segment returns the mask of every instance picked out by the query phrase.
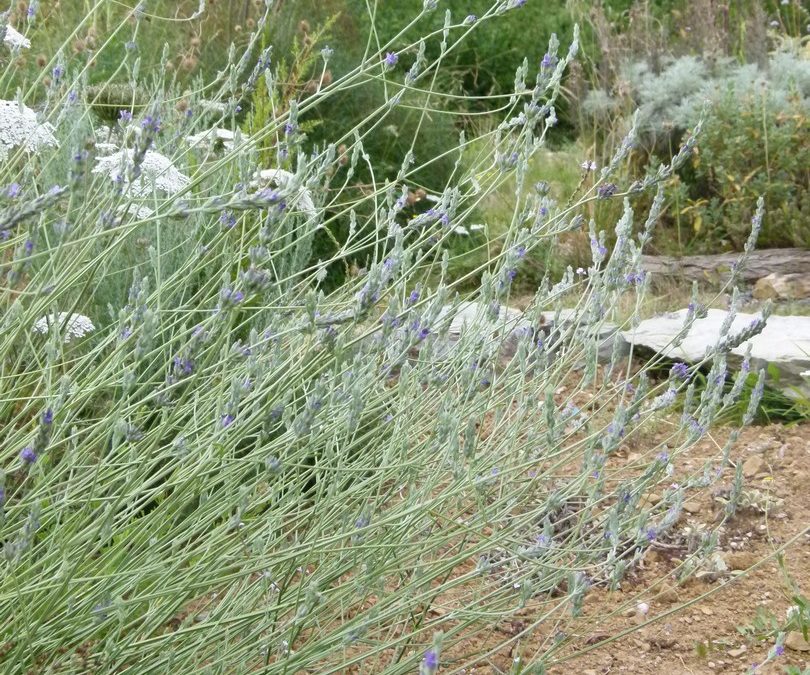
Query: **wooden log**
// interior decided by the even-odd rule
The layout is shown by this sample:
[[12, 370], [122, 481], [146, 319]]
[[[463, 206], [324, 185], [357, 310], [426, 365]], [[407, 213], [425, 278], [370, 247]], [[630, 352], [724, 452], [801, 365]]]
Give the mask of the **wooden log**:
[[[732, 267], [739, 258], [740, 253], [725, 253], [713, 255], [701, 255], [677, 257], [673, 256], [642, 256], [642, 268], [651, 274], [653, 278], [678, 277], [690, 281], [722, 282], [729, 278]], [[749, 258], [741, 276], [744, 281], [753, 282], [772, 273], [787, 274], [810, 274], [810, 250], [794, 248], [766, 249], [754, 251]]]

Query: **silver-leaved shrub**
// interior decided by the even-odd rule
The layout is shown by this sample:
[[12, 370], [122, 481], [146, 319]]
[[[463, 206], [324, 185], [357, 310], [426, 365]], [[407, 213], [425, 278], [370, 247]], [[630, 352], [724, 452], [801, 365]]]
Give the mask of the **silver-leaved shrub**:
[[[5, 672], [398, 672], [474, 666], [495, 649], [521, 643], [521, 635], [469, 640], [519, 612], [530, 618], [522, 635], [542, 634], [581, 609], [589, 587], [617, 587], [652, 543], [674, 531], [687, 494], [729, 473], [729, 446], [712, 462], [673, 486], [670, 474], [733, 396], [722, 397], [728, 335], [707, 358], [710, 386], [698, 390], [681, 369], [661, 383], [634, 366], [618, 340], [605, 350], [605, 337], [635, 321], [615, 314], [622, 298], [642, 298], [647, 282], [639, 261], [662, 207], [661, 184], [694, 152], [694, 136], [644, 181], [616, 187], [610, 180], [633, 143], [633, 132], [587, 191], [568, 203], [555, 203], [544, 188], [525, 185], [525, 169], [553, 126], [561, 79], [578, 46], [561, 51], [553, 38], [542, 63], [519, 63], [513, 94], [504, 98], [496, 128], [474, 144], [461, 133], [444, 190], [418, 215], [408, 210], [414, 172], [437, 158], [415, 141], [395, 175], [379, 175], [362, 139], [395, 108], [417, 102], [425, 126], [446, 107], [434, 75], [468, 32], [497, 30], [499, 15], [522, 9], [517, 0], [499, 0], [478, 17], [447, 16], [444, 27], [421, 38], [439, 46], [438, 59], [420, 58], [420, 43], [401, 43], [402, 32], [370, 50], [357, 67], [249, 129], [243, 120], [259, 81], [271, 92], [284, 85], [260, 39], [272, 2], [244, 53], [231, 52], [227, 69], [189, 94], [162, 75], [141, 72], [134, 48], [109, 83], [149, 92], [148, 102], [123, 107], [109, 129], [96, 118], [81, 61], [55, 56], [50, 84], [2, 94], [29, 126], [15, 128], [2, 166], [0, 365], [0, 537], [2, 541], [0, 584]], [[514, 217], [474, 293], [459, 294], [467, 279], [451, 278], [448, 242], [487, 196], [514, 178]], [[593, 259], [586, 274], [547, 275], [522, 317], [508, 310], [513, 284], [531, 251], [576, 228], [590, 229]], [[306, 112], [328, 109], [332, 95], [384, 82], [388, 100], [347, 134], [320, 148], [306, 142]], [[628, 472], [613, 460], [624, 443], [670, 410], [670, 431]], [[618, 224], [586, 222], [591, 201], [607, 198], [626, 201]], [[521, 655], [525, 667], [540, 669], [555, 659], [563, 639]], [[134, 42], [149, 30], [145, 2], [119, 30]], [[333, 290], [323, 285], [330, 268], [366, 261]], [[717, 543], [709, 533], [695, 546], [687, 564], [697, 568]], [[647, 191], [655, 194], [651, 213], [635, 215], [629, 199]], [[313, 240], [325, 236], [334, 240], [330, 259], [313, 257]], [[616, 245], [608, 251], [601, 227], [615, 227]], [[408, 31], [438, 4], [426, 1]], [[641, 498], [655, 489], [663, 496], [654, 507]], [[359, 166], [374, 180], [357, 186]]]

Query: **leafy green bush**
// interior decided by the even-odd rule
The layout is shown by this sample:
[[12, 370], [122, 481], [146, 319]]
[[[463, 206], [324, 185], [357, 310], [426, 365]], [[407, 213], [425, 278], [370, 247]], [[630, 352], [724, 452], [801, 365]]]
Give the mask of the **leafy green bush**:
[[768, 212], [759, 240], [761, 247], [807, 246], [810, 241], [810, 126], [808, 122], [809, 106], [798, 97], [776, 106], [769, 101], [731, 91], [712, 108], [712, 113], [704, 126], [698, 153], [680, 175], [680, 181], [668, 191], [674, 207], [674, 217], [688, 229], [688, 239], [704, 250], [740, 250], [746, 238], [748, 225], [754, 213], [758, 196], [764, 196]]
[[807, 122], [810, 105], [810, 62], [795, 51], [780, 51], [772, 54], [764, 70], [753, 64], [742, 65], [730, 58], [709, 63], [692, 55], [670, 60], [659, 73], [643, 62], [627, 64], [623, 71], [627, 86], [625, 93], [629, 101], [598, 90], [590, 93], [583, 106], [594, 116], [613, 116], [633, 105], [639, 105], [638, 122], [640, 137], [634, 164], [628, 166], [628, 181], [632, 180], [634, 170], [676, 151], [685, 134], [696, 124], [705, 109], [708, 113], [697, 152], [679, 173], [678, 180], [666, 191], [671, 204], [666, 223], [670, 228], [669, 246], [675, 246], [678, 252], [738, 249], [744, 244], [758, 196], [764, 196], [769, 212], [761, 233], [760, 246], [805, 246], [810, 239], [808, 187], [810, 183], [810, 133]]

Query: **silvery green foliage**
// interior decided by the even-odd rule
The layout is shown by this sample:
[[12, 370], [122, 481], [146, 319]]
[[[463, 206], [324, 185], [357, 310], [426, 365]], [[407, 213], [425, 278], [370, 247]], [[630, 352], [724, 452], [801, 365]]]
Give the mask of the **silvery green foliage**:
[[[631, 132], [606, 168], [586, 167], [594, 185], [583, 197], [559, 204], [544, 186], [526, 186], [529, 165], [553, 124], [562, 75], [576, 54], [576, 43], [563, 55], [553, 39], [543, 64], [521, 64], [514, 93], [493, 133], [471, 141], [461, 136], [456, 169], [425, 212], [408, 211], [420, 163], [431, 162], [430, 147], [406, 152], [396, 175], [378, 176], [361, 130], [386, 122], [391, 108], [382, 106], [332, 145], [311, 148], [295, 138], [295, 117], [330, 104], [330, 90], [316, 93], [241, 135], [232, 117], [261, 75], [272, 88], [278, 73], [258, 46], [265, 27], [260, 21], [245, 53], [232, 52], [226, 70], [191, 107], [200, 117], [177, 114], [172, 86], [158, 80], [145, 113], [123, 111], [116, 131], [93, 128], [91, 110], [54, 92], [42, 117], [61, 120], [54, 131], [63, 145], [46, 144], [28, 161], [0, 165], [0, 257], [4, 282], [12, 293], [0, 321], [0, 359], [12, 406], [0, 406], [0, 527], [6, 566], [0, 576], [0, 605], [9, 634], [23, 636], [5, 656], [22, 670], [58, 668], [63, 654], [86, 652], [95, 669], [194, 672], [207, 668], [274, 673], [352, 669], [355, 648], [371, 672], [434, 670], [464, 638], [441, 620], [421, 628], [413, 622], [451, 583], [482, 599], [480, 608], [455, 607], [448, 621], [460, 618], [478, 631], [568, 587], [548, 618], [561, 621], [582, 611], [589, 587], [618, 587], [656, 539], [675, 536], [685, 497], [693, 487], [717, 481], [732, 460], [727, 451], [712, 470], [670, 488], [683, 455], [741, 390], [724, 393], [726, 335], [706, 360], [714, 384], [700, 392], [686, 373], [656, 385], [615, 349], [608, 369], [599, 367], [599, 342], [622, 300], [645, 291], [639, 260], [661, 208], [660, 190], [650, 214], [635, 214], [628, 202], [618, 223], [588, 222], [593, 258], [588, 270], [546, 276], [522, 318], [509, 308], [515, 281], [540, 248], [583, 226], [593, 200], [621, 194], [608, 182], [634, 139]], [[476, 206], [511, 182], [515, 216], [474, 289], [451, 273], [458, 227], [468, 231]], [[390, 58], [386, 84], [407, 104], [422, 105], [442, 64], [402, 36], [329, 86], [352, 91], [376, 80], [387, 53], [415, 54], [418, 68], [399, 71]], [[667, 443], [650, 449], [637, 473], [624, 475], [613, 461], [624, 443], [680, 403]], [[447, 19], [440, 31], [423, 37], [452, 45], [461, 31], [497, 28], [497, 13], [520, 10], [521, 1], [509, 0], [463, 26]], [[57, 312], [75, 341], [31, 339], [33, 322]], [[630, 190], [656, 190], [695, 147], [690, 137], [672, 160]], [[227, 128], [221, 152], [197, 152], [186, 140]], [[386, 652], [393, 625], [413, 630], [393, 667]], [[334, 237], [332, 251], [312, 260], [315, 234]], [[327, 292], [324, 269], [346, 269], [346, 282]], [[370, 182], [357, 189], [354, 183], [362, 163], [372, 169]], [[697, 568], [713, 547], [708, 539], [688, 563]], [[137, 60], [127, 52], [124, 72], [139, 83]], [[467, 645], [464, 657], [472, 668], [484, 656]], [[662, 503], [652, 507], [641, 496], [660, 490]], [[526, 666], [542, 668], [548, 656], [540, 652]], [[618, 242], [608, 251], [606, 228], [614, 229]], [[632, 236], [635, 220], [646, 219], [643, 234]], [[138, 23], [149, 9], [142, 2], [133, 16]], [[261, 165], [276, 150], [274, 168]], [[469, 571], [447, 579], [457, 565]]]
[[[729, 58], [718, 59], [709, 63], [696, 56], [671, 57], [665, 61], [660, 71], [656, 71], [646, 62], [625, 63], [620, 75], [630, 88], [630, 96], [639, 109], [639, 129], [643, 132], [667, 135], [673, 129], [683, 130], [692, 127], [697, 121], [706, 102], [718, 102], [730, 93], [741, 99], [763, 100], [775, 109], [785, 108], [796, 95], [804, 106], [810, 106], [810, 62], [793, 51], [782, 50], [772, 53], [764, 70], [755, 64], [740, 64], [737, 60]], [[619, 101], [601, 88], [588, 92], [582, 106], [591, 114], [609, 115], [618, 108]]]

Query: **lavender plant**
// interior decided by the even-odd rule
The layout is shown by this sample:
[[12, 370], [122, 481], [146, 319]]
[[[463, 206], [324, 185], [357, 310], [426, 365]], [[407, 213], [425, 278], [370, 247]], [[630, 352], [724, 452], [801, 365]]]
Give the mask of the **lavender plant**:
[[[722, 335], [709, 359], [713, 377], [698, 397], [682, 371], [655, 386], [618, 348], [599, 366], [600, 327], [610, 320], [618, 297], [647, 289], [638, 261], [661, 209], [660, 186], [690, 153], [695, 139], [642, 182], [622, 188], [609, 181], [633, 137], [580, 198], [563, 205], [523, 188], [527, 164], [556, 122], [555, 105], [564, 71], [576, 55], [577, 41], [564, 53], [553, 38], [542, 64], [519, 64], [513, 94], [502, 99], [501, 122], [474, 146], [461, 133], [453, 170], [431, 210], [408, 218], [413, 173], [437, 159], [415, 139], [396, 176], [378, 175], [362, 141], [397, 106], [417, 104], [422, 126], [444, 110], [444, 93], [434, 87], [443, 61], [473, 30], [488, 30], [523, 2], [498, 0], [474, 20], [448, 15], [442, 28], [421, 38], [439, 44], [439, 58], [423, 59], [421, 44], [401, 41], [440, 4], [430, 1], [390, 42], [370, 45], [362, 63], [251, 129], [239, 129], [257, 80], [278, 87], [259, 23], [245, 53], [233, 51], [218, 78], [181, 93], [165, 77], [142, 73], [134, 49], [115, 75], [150, 96], [147, 106], [121, 110], [114, 128], [102, 128], [85, 99], [85, 72], [64, 53], [54, 58], [51, 84], [20, 93], [24, 105], [38, 116], [30, 133], [11, 140], [2, 172], [0, 371], [0, 496], [2, 660], [5, 672], [302, 672], [433, 672], [481, 664], [501, 649], [514, 648], [524, 672], [554, 663], [565, 641], [544, 637], [581, 609], [589, 587], [618, 586], [654, 540], [675, 527], [687, 491], [715, 481], [731, 463], [728, 453], [649, 507], [641, 497], [668, 478], [680, 457], [734, 398], [721, 396], [732, 337]], [[589, 202], [660, 189], [640, 239], [631, 237], [634, 214], [627, 201], [612, 252], [592, 222], [593, 262], [586, 275], [546, 276], [520, 324], [506, 308], [527, 253], [584, 223]], [[451, 277], [449, 240], [482, 200], [509, 180], [516, 181], [514, 215], [474, 294], [457, 293], [469, 279]], [[389, 98], [351, 132], [322, 147], [311, 147], [296, 120], [341, 92], [383, 81]], [[613, 462], [619, 447], [680, 397], [684, 417], [635, 471], [624, 471]], [[326, 269], [351, 260], [366, 260], [365, 269], [331, 292], [323, 290]], [[312, 239], [340, 222], [348, 225], [329, 260], [313, 258]], [[135, 42], [160, 15], [141, 1], [122, 30]], [[571, 291], [580, 295], [570, 323], [549, 325], [541, 312], [558, 314]], [[491, 625], [518, 615], [531, 617], [517, 635], [492, 637]], [[352, 181], [361, 164], [374, 176], [370, 188], [357, 191]], [[716, 541], [708, 536], [687, 563], [695, 567]], [[274, 147], [279, 166], [261, 165], [267, 146]], [[453, 323], [463, 299], [470, 320]], [[213, 135], [229, 142], [220, 148], [202, 140]], [[400, 64], [410, 54], [418, 55], [407, 71]]]

